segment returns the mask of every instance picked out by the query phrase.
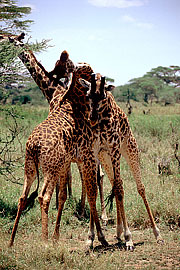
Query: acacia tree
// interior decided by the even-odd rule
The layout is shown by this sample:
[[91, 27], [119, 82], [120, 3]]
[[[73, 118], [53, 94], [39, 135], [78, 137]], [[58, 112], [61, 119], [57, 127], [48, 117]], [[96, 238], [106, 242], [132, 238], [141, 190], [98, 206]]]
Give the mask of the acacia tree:
[[[12, 181], [13, 178], [16, 182], [17, 178], [15, 173], [16, 169], [23, 166], [23, 159], [24, 153], [23, 148], [21, 144], [21, 139], [23, 135], [23, 127], [20, 122], [21, 116], [13, 107], [0, 106], [0, 112], [5, 120], [6, 128], [5, 127], [6, 132], [0, 128], [0, 175], [4, 176], [8, 179]], [[26, 70], [23, 64], [19, 61], [17, 57], [18, 53], [18, 49], [8, 42], [0, 42], [0, 100], [1, 104], [5, 104], [8, 98], [11, 94], [15, 95], [18, 90], [18, 85], [32, 80], [29, 74]], [[17, 1], [13, 0], [0, 0], [0, 35], [4, 34], [7, 35], [19, 35], [22, 31], [27, 33], [32, 22], [32, 20], [24, 20], [24, 17], [32, 12], [30, 7], [20, 7], [16, 5]], [[40, 51], [43, 49], [47, 48], [47, 40], [43, 40], [42, 42], [38, 43], [28, 43], [28, 46], [34, 51]]]
[[148, 71], [147, 76], [151, 77], [155, 77], [166, 83], [168, 85], [174, 86], [175, 87], [179, 87], [180, 85], [180, 66], [174, 66], [166, 67], [160, 66], [156, 68], [153, 68], [149, 73]]
[[[0, 102], [5, 104], [9, 96], [18, 93], [18, 85], [27, 82], [31, 81], [31, 78], [21, 62], [17, 59], [18, 51], [13, 45], [8, 42], [0, 42]], [[1, 0], [0, 5], [0, 34], [11, 35], [18, 35], [22, 32], [28, 33], [30, 26], [33, 22], [32, 20], [25, 20], [24, 17], [31, 13], [31, 7], [21, 7], [17, 6], [17, 0]], [[38, 52], [42, 50], [47, 48], [48, 46], [47, 44], [48, 40], [42, 40], [44, 41], [33, 43], [28, 43], [28, 46], [34, 51]]]
[[[114, 92], [115, 98], [120, 101], [126, 101], [128, 94], [131, 99], [138, 101], [143, 101], [148, 103], [149, 101], [155, 98], [156, 101], [165, 102], [165, 104], [172, 103], [170, 102], [175, 102], [180, 103], [180, 93], [179, 89], [180, 85], [180, 67], [176, 66], [164, 67], [160, 66], [152, 69], [149, 73], [148, 71], [144, 76], [137, 78], [132, 79], [125, 85], [117, 87]], [[127, 92], [129, 88], [129, 93]]]

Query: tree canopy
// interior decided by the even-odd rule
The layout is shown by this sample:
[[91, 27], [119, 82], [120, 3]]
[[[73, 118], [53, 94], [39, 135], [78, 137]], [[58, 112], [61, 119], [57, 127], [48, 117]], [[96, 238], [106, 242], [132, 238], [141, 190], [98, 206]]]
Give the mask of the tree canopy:
[[[0, 103], [6, 103], [10, 95], [18, 95], [18, 87], [23, 84], [32, 80], [23, 64], [17, 58], [18, 53], [18, 49], [8, 42], [0, 42]], [[19, 7], [16, 0], [1, 0], [0, 5], [0, 34], [11, 35], [18, 35], [22, 32], [26, 33], [30, 31], [30, 27], [33, 22], [32, 20], [27, 20], [23, 18], [31, 13], [31, 7]], [[42, 40], [44, 41], [33, 43], [28, 43], [29, 48], [34, 51], [38, 52], [48, 47], [47, 40]]]
[[33, 21], [31, 20], [23, 20], [23, 17], [31, 13], [31, 8], [29, 7], [20, 7], [16, 5], [17, 1], [13, 0], [1, 0], [0, 7], [0, 18], [1, 26], [0, 33], [12, 35], [19, 34], [23, 31], [27, 31], [30, 25]]
[[165, 67], [160, 66], [156, 68], [154, 68], [149, 72], [147, 74], [148, 77], [155, 77], [163, 81], [168, 85], [172, 85], [172, 86], [176, 87], [180, 86], [180, 68], [179, 66], [175, 66]]
[[144, 76], [130, 80], [128, 84], [121, 86], [117, 87], [114, 92], [115, 97], [121, 101], [127, 101], [128, 90], [129, 92], [130, 98], [139, 101], [149, 102], [149, 100], [156, 99], [156, 101], [171, 102], [180, 102], [180, 67], [176, 66], [164, 67], [160, 66], [152, 69], [149, 73], [148, 71]]

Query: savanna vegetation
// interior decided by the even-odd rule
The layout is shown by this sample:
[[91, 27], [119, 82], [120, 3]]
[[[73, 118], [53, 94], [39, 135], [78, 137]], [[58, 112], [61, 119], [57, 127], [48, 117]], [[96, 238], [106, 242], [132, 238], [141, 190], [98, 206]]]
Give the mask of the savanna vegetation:
[[[146, 187], [147, 196], [157, 223], [166, 242], [163, 246], [157, 245], [150, 226], [147, 214], [142, 201], [136, 190], [136, 185], [128, 167], [122, 158], [121, 173], [124, 180], [125, 196], [125, 207], [129, 224], [132, 232], [135, 245], [135, 249], [133, 253], [126, 252], [124, 248], [124, 242], [118, 244], [114, 236], [116, 232], [116, 215], [115, 204], [112, 211], [108, 215], [110, 221], [108, 225], [104, 227], [104, 232], [110, 244], [109, 248], [103, 249], [96, 239], [93, 252], [87, 252], [85, 246], [87, 236], [89, 220], [89, 208], [87, 203], [85, 218], [80, 221], [77, 217], [81, 188], [81, 181], [76, 164], [72, 164], [73, 184], [73, 197], [66, 202], [62, 218], [60, 240], [55, 246], [51, 239], [46, 247], [41, 240], [41, 217], [39, 204], [37, 199], [33, 208], [23, 214], [20, 221], [14, 245], [10, 250], [7, 246], [17, 209], [17, 201], [22, 191], [24, 152], [25, 143], [33, 128], [47, 116], [49, 108], [41, 106], [19, 105], [12, 106], [1, 106], [0, 125], [1, 149], [1, 166], [0, 189], [0, 211], [1, 245], [0, 249], [1, 255], [0, 263], [1, 269], [96, 269], [144, 269], [178, 269], [180, 261], [180, 211], [179, 207], [180, 195], [180, 174], [178, 161], [175, 156], [175, 146], [178, 141], [180, 132], [180, 104], [165, 106], [154, 104], [146, 106], [132, 101], [133, 111], [129, 118], [130, 124], [137, 139], [141, 154], [141, 165], [143, 181]], [[55, 194], [50, 204], [49, 221], [50, 238], [54, 228], [57, 211], [55, 207]], [[12, 139], [12, 132], [16, 126], [18, 133], [13, 142], [6, 145], [9, 147], [7, 153], [3, 152], [3, 142]], [[163, 160], [168, 161], [170, 169], [159, 174], [158, 164]], [[104, 182], [105, 198], [111, 190], [109, 182], [105, 174]], [[96, 204], [101, 214], [99, 197]], [[119, 104], [127, 112], [126, 103]], [[142, 110], [148, 110], [149, 114], [144, 114]], [[7, 166], [9, 161], [12, 166]], [[14, 115], [19, 116], [14, 119]], [[33, 187], [35, 190], [36, 182]]]
[[[125, 195], [125, 209], [135, 245], [134, 252], [126, 252], [124, 238], [119, 244], [115, 238], [116, 230], [116, 208], [114, 203], [113, 211], [109, 212], [107, 207], [109, 222], [107, 226], [103, 226], [105, 234], [110, 246], [104, 249], [96, 239], [93, 251], [87, 251], [85, 245], [89, 223], [89, 207], [86, 203], [86, 213], [83, 219], [78, 219], [79, 201], [81, 194], [81, 181], [76, 164], [72, 164], [73, 186], [73, 197], [67, 200], [63, 213], [60, 231], [60, 241], [54, 245], [51, 238], [55, 223], [57, 211], [55, 205], [55, 193], [52, 199], [49, 212], [49, 223], [50, 239], [47, 246], [41, 241], [41, 217], [39, 204], [37, 199], [34, 205], [29, 211], [25, 211], [21, 217], [13, 248], [7, 248], [17, 209], [17, 203], [23, 187], [23, 173], [25, 144], [34, 127], [44, 120], [48, 114], [48, 105], [40, 91], [29, 77], [20, 62], [15, 61], [18, 52], [13, 47], [6, 43], [0, 43], [0, 149], [0, 269], [54, 269], [167, 269], [179, 269], [180, 261], [180, 161], [179, 147], [180, 127], [180, 93], [179, 89], [180, 79], [179, 74], [180, 68], [176, 66], [166, 67], [156, 67], [142, 77], [131, 80], [128, 84], [116, 88], [113, 93], [118, 103], [129, 116], [129, 121], [140, 148], [140, 160], [143, 183], [145, 184], [147, 196], [154, 216], [165, 242], [163, 246], [157, 244], [154, 238], [143, 202], [136, 190], [136, 185], [126, 162], [122, 158], [121, 167], [121, 174], [124, 181]], [[22, 31], [28, 31], [31, 20], [23, 20], [24, 16], [30, 13], [30, 8], [18, 7], [15, 0], [2, 0], [0, 8], [1, 14], [1, 33], [12, 34], [18, 34]], [[111, 188], [109, 181], [105, 174], [104, 181], [105, 198], [109, 195]], [[47, 47], [47, 41], [35, 44], [30, 44], [34, 50], [40, 50]], [[99, 196], [96, 203], [100, 216], [101, 212]], [[36, 186], [36, 181], [31, 189], [34, 190]], [[43, 181], [41, 174], [41, 186]]]

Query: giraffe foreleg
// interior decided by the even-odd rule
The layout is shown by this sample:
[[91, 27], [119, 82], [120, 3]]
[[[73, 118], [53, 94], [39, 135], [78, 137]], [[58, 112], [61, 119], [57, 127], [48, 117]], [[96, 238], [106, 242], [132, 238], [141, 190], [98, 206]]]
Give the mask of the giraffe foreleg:
[[[91, 216], [92, 214], [90, 226], [91, 228], [93, 221], [94, 220], [96, 227], [98, 238], [102, 245], [107, 246], [108, 244], [106, 240], [102, 231], [96, 207], [97, 189], [97, 165], [95, 160], [91, 160], [91, 162], [84, 163], [82, 172], [83, 174], [83, 178], [85, 182], [86, 186], [87, 198], [90, 206]], [[90, 245], [91, 249], [92, 248], [93, 242], [93, 240]], [[93, 156], [89, 154], [88, 154], [88, 156]]]
[[106, 212], [104, 197], [103, 184], [104, 173], [103, 173], [101, 165], [99, 161], [98, 162], [98, 166], [97, 177], [97, 181], [99, 189], [100, 196], [101, 208], [102, 213], [101, 216], [102, 222], [105, 224], [103, 225], [107, 225], [108, 221], [108, 218]]
[[[127, 224], [126, 218], [124, 210], [124, 206], [123, 202], [124, 194], [123, 188], [122, 181], [120, 178], [120, 157], [115, 160], [117, 161], [114, 160], [115, 165], [113, 165], [112, 160], [110, 154], [106, 151], [101, 151], [99, 154], [99, 158], [104, 167], [110, 181], [113, 188], [113, 192], [114, 192], [116, 188], [115, 198], [116, 196], [117, 221], [117, 238], [120, 242], [122, 231], [123, 233], [123, 226], [124, 228], [124, 236], [127, 242], [130, 241], [129, 244], [127, 243], [128, 246], [133, 246], [132, 240], [131, 238], [131, 234]], [[120, 180], [115, 180], [115, 179], [119, 179]], [[120, 184], [121, 188], [119, 186]], [[123, 214], [120, 213], [123, 212]], [[124, 217], [124, 222], [123, 220]]]
[[84, 217], [85, 211], [85, 207], [86, 193], [86, 189], [85, 182], [82, 175], [82, 165], [81, 163], [77, 163], [77, 164], [79, 171], [81, 179], [82, 185], [81, 199], [80, 204], [80, 213], [79, 211], [80, 218]]
[[91, 249], [93, 249], [93, 243], [95, 238], [94, 227], [94, 222], [92, 213], [90, 211], [90, 222], [88, 234], [88, 238], [86, 242], [87, 247]]
[[[134, 250], [134, 245], [132, 239], [132, 235], [129, 229], [125, 213], [124, 204], [124, 192], [121, 178], [120, 181], [116, 181], [115, 179], [114, 186], [114, 191], [116, 200], [117, 216], [117, 237], [119, 240], [124, 226], [124, 236], [126, 245], [126, 249], [132, 251]], [[122, 226], [123, 223], [123, 228]]]

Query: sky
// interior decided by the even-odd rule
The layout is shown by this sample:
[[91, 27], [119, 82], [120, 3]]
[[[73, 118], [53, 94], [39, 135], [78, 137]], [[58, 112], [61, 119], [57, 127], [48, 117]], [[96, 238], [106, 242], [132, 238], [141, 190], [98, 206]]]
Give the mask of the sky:
[[114, 79], [116, 86], [126, 84], [129, 80], [142, 76], [153, 68], [160, 66], [180, 65], [180, 0], [48, 0], [17, 0], [18, 6], [30, 6], [32, 10], [31, 14], [22, 19], [32, 19], [34, 22], [30, 27], [30, 41], [36, 41], [40, 42], [43, 39], [50, 39], [49, 43], [52, 47], [36, 55], [37, 58], [48, 71], [52, 70], [62, 51], [67, 50], [72, 61], [76, 63], [81, 62], [89, 63], [95, 72], [99, 72], [103, 75]]

